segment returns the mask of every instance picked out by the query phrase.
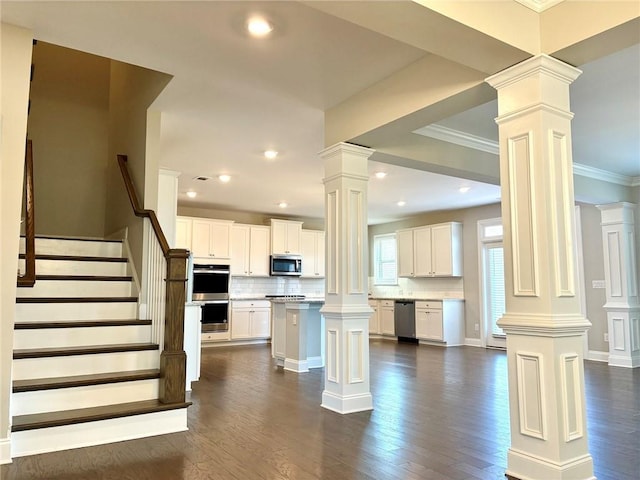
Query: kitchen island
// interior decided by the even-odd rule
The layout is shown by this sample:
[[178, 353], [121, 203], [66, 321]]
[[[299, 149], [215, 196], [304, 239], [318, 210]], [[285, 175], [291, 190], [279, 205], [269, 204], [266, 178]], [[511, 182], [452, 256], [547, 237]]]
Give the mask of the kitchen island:
[[286, 297], [271, 299], [272, 305], [272, 357], [276, 360], [276, 364], [286, 370], [298, 373], [308, 372], [310, 368], [322, 368], [324, 364], [324, 317], [320, 314], [320, 309], [324, 303], [323, 299]]

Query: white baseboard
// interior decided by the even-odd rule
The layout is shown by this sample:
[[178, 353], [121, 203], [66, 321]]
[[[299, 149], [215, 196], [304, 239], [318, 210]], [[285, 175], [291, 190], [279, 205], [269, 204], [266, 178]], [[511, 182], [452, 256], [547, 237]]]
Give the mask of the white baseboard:
[[308, 367], [309, 369], [318, 368], [323, 368], [324, 366], [323, 357], [321, 356], [317, 356], [313, 357], [308, 357], [307, 359]]
[[325, 390], [322, 395], [322, 407], [340, 414], [345, 414], [373, 410], [373, 406], [371, 393], [341, 396]]
[[18, 457], [104, 444], [183, 431], [187, 431], [187, 408], [179, 409], [92, 422], [41, 429], [14, 432], [11, 437], [11, 457]]
[[6, 464], [11, 463], [11, 440], [8, 438], [2, 438], [0, 441], [0, 464]]
[[284, 369], [290, 371], [298, 373], [305, 373], [309, 371], [309, 366], [307, 360], [298, 360], [286, 358], [284, 362]]
[[465, 338], [464, 341], [464, 345], [469, 346], [478, 347], [482, 347], [482, 343], [481, 339], [477, 338]]
[[609, 359], [609, 352], [589, 350], [587, 355], [586, 360], [608, 363]]
[[203, 340], [201, 344], [201, 348], [212, 348], [233, 346], [250, 345], [258, 345], [270, 343], [270, 339], [258, 339], [256, 340], [235, 340], [227, 341], [229, 340], [219, 341], [209, 341]]

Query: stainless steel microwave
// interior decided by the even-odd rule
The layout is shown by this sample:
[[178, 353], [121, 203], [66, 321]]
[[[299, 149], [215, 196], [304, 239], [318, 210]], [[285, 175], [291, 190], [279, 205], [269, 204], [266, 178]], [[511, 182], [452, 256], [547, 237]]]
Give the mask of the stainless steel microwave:
[[270, 275], [275, 276], [300, 276], [302, 273], [302, 255], [280, 254], [275, 254], [270, 256]]

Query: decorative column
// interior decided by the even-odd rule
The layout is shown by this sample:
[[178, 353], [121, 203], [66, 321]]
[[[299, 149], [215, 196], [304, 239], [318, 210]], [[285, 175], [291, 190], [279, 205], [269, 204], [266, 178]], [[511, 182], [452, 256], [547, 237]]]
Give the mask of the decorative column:
[[640, 307], [636, 261], [637, 247], [635, 236], [634, 210], [635, 204], [622, 202], [620, 203], [597, 206], [601, 210], [606, 294], [606, 303], [604, 307], [607, 313], [609, 346], [609, 365], [635, 368], [640, 366]]
[[326, 326], [325, 387], [322, 397], [322, 407], [343, 414], [373, 409], [369, 375], [369, 344], [368, 325], [372, 310], [368, 304], [368, 273], [367, 193], [368, 173], [367, 161], [374, 150], [349, 144], [341, 143], [323, 150], [320, 154], [325, 163], [326, 288], [324, 307], [319, 311], [324, 315]]
[[574, 201], [570, 120], [574, 116], [569, 110], [569, 85], [582, 72], [547, 55], [539, 55], [486, 79], [498, 92], [498, 115], [504, 237], [506, 297], [506, 313], [497, 324], [506, 332], [511, 428], [511, 447], [508, 452], [507, 477], [514, 479], [577, 480], [594, 479], [592, 458], [588, 451], [583, 366], [583, 337], [590, 324], [580, 312], [574, 270]]

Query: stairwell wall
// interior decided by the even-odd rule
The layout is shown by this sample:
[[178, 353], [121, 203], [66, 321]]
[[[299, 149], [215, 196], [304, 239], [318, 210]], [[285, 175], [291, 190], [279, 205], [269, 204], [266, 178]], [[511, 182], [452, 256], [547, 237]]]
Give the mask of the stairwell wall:
[[2, 124], [1, 132], [0, 191], [0, 274], [0, 463], [9, 463], [11, 459], [10, 437], [11, 419], [10, 410], [11, 378], [16, 289], [16, 276], [18, 263], [19, 239], [27, 121], [32, 44], [33, 35], [31, 31], [2, 23], [0, 27], [0, 53], [2, 64], [0, 79], [0, 116]]

